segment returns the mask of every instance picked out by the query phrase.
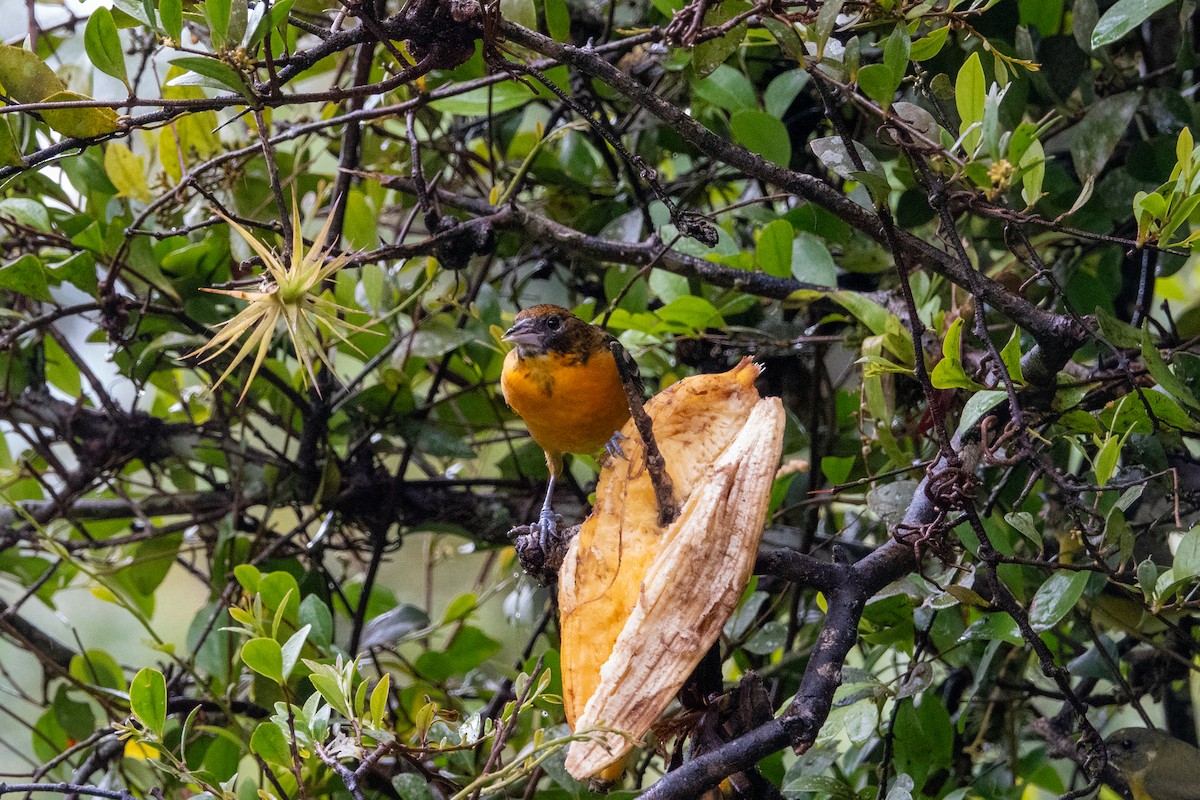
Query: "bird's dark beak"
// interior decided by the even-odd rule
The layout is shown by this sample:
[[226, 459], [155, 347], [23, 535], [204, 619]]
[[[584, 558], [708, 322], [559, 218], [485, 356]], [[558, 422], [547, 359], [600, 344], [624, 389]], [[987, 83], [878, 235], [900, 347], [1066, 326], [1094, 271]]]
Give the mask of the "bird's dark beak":
[[536, 331], [532, 329], [531, 321], [527, 319], [516, 322], [501, 338], [502, 341], [509, 342], [519, 345], [535, 345], [539, 343], [540, 336]]

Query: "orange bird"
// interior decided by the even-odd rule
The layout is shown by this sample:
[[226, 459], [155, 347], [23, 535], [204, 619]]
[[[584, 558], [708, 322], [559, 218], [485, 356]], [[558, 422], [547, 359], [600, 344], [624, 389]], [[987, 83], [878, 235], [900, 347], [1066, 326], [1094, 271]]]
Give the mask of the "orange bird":
[[[547, 491], [537, 524], [543, 548], [557, 529], [552, 507], [552, 497], [556, 481], [563, 470], [563, 453], [591, 454], [605, 447], [610, 453], [619, 454], [618, 432], [630, 416], [627, 399], [611, 345], [616, 340], [602, 328], [586, 323], [564, 307], [544, 303], [518, 312], [512, 327], [501, 338], [516, 345], [506, 357], [501, 376], [501, 389], [506, 402], [524, 420], [534, 441], [544, 450], [550, 475]], [[631, 367], [627, 372], [637, 380], [637, 366], [622, 348], [620, 357]]]

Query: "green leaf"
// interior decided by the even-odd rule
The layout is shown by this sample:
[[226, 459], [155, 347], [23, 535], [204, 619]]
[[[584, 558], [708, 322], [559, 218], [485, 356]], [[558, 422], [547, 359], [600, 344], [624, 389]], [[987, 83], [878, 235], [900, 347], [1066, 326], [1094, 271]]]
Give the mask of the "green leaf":
[[1029, 206], [1035, 205], [1041, 197], [1046, 170], [1046, 161], [1043, 147], [1040, 141], [1034, 139], [1018, 162], [1021, 172], [1022, 197]]
[[20, 197], [11, 197], [0, 200], [0, 217], [9, 219], [21, 225], [38, 230], [48, 232], [52, 229], [48, 209], [42, 204], [32, 199]]
[[152, 16], [148, 13], [147, 4], [141, 0], [114, 0], [113, 7], [139, 23], [149, 28], [153, 28]]
[[164, 30], [171, 41], [177, 45], [181, 43], [183, 21], [182, 10], [182, 0], [159, 0], [158, 12]]
[[1075, 169], [1082, 181], [1099, 175], [1121, 140], [1141, 101], [1141, 92], [1131, 91], [1104, 98], [1092, 105], [1084, 117], [1072, 130], [1070, 136], [1070, 149]]
[[19, 146], [6, 116], [0, 118], [0, 166], [23, 166], [24, 160]]
[[1117, 548], [1118, 563], [1124, 565], [1132, 554], [1135, 541], [1132, 528], [1127, 519], [1123, 509], [1118, 502], [1110, 511], [1105, 520], [1104, 541], [1106, 546]]
[[73, 657], [69, 668], [70, 676], [83, 683], [121, 692], [127, 691], [124, 672], [116, 660], [106, 650], [90, 649]]
[[228, 43], [228, 37], [232, 7], [231, 0], [207, 0], [202, 5], [202, 9], [209, 26], [211, 39], [214, 50], [219, 51], [225, 49]]
[[824, 456], [820, 463], [822, 472], [828, 482], [832, 485], [842, 484], [847, 478], [857, 460], [857, 456]]
[[464, 344], [475, 340], [475, 335], [471, 332], [454, 327], [447, 320], [441, 320], [439, 324], [430, 324], [415, 332], [412, 337], [410, 347], [412, 355], [422, 358], [435, 358], [456, 349]]
[[710, 327], [722, 325], [723, 321], [719, 311], [706, 299], [693, 296], [680, 296], [655, 312], [660, 319], [669, 324], [678, 333], [688, 334], [701, 332]]
[[387, 712], [387, 706], [389, 695], [390, 675], [385, 673], [371, 692], [369, 706], [370, 710], [371, 724], [372, 728], [381, 728]]
[[1034, 630], [1040, 632], [1050, 629], [1066, 616], [1078, 603], [1090, 578], [1090, 572], [1081, 570], [1072, 572], [1060, 571], [1051, 576], [1036, 592], [1029, 608], [1029, 622]]
[[31, 51], [7, 45], [0, 45], [0, 85], [10, 97], [20, 103], [37, 103], [64, 90], [64, 85], [49, 67]]
[[229, 20], [226, 36], [228, 49], [233, 49], [241, 45], [245, 36], [248, 22], [248, 0], [232, 0], [230, 5]]
[[1007, 393], [1003, 390], [985, 390], [976, 392], [969, 398], [963, 409], [956, 431], [956, 435], [963, 434], [975, 426], [988, 412], [1007, 399]]
[[509, 20], [521, 26], [535, 30], [537, 29], [537, 10], [533, 0], [500, 0], [500, 13], [505, 20]]
[[1121, 349], [1140, 348], [1142, 344], [1142, 334], [1140, 330], [1121, 320], [1098, 305], [1095, 309], [1096, 321], [1104, 338], [1115, 347]]
[[1091, 44], [1093, 49], [1103, 47], [1118, 41], [1156, 12], [1171, 4], [1174, 0], [1117, 0], [1100, 18], [1092, 31]]
[[[1144, 405], [1149, 406], [1151, 412], [1159, 423], [1185, 431], [1200, 431], [1200, 425], [1187, 414], [1177, 400], [1164, 391], [1143, 390], [1140, 397], [1131, 397], [1128, 402], [1111, 404], [1101, 411], [1098, 419], [1104, 430], [1146, 434], [1154, 432], [1159, 426], [1153, 425]], [[1097, 418], [1089, 416], [1093, 421]], [[1081, 431], [1089, 429], [1081, 427]]]
[[1016, 622], [1009, 614], [1002, 612], [989, 614], [971, 624], [959, 638], [960, 643], [975, 640], [1000, 640], [1016, 646], [1023, 644], [1023, 640]]
[[563, 0], [544, 0], [543, 8], [547, 31], [551, 38], [557, 41], [564, 42], [568, 40], [570, 32], [570, 17], [567, 3]]
[[1189, 578], [1200, 574], [1200, 527], [1190, 529], [1183, 537], [1176, 550], [1172, 568], [1180, 578]]
[[653, 294], [666, 304], [677, 297], [691, 293], [689, 282], [685, 276], [676, 274], [662, 269], [652, 269], [647, 281], [650, 289]]
[[[697, 77], [703, 78], [711, 74], [731, 55], [738, 49], [746, 35], [747, 26], [744, 22], [737, 25], [722, 36], [707, 40], [696, 45], [693, 49], [692, 64]], [[704, 16], [704, 26], [709, 27], [722, 25], [739, 14], [749, 9], [750, 5], [742, 0], [725, 0], [721, 3], [709, 6]]]
[[722, 64], [706, 78], [694, 82], [692, 87], [694, 95], [719, 108], [732, 112], [757, 108], [755, 89], [748, 78], [740, 71], [726, 64]]
[[[112, 108], [87, 108], [47, 109], [39, 112], [47, 124], [53, 129], [70, 137], [85, 138], [97, 137], [120, 130], [117, 114]], [[73, 92], [61, 91], [42, 100], [47, 103], [85, 101], [93, 99]]]
[[868, 65], [860, 69], [857, 75], [857, 79], [860, 89], [870, 98], [886, 110], [890, 107], [899, 84], [890, 70], [886, 65], [877, 63]]
[[127, 146], [119, 142], [112, 142], [105, 148], [104, 161], [104, 171], [118, 191], [118, 196], [127, 197], [149, 204], [152, 197], [147, 181], [143, 159], [133, 154]]
[[491, 113], [501, 113], [524, 105], [534, 96], [532, 91], [523, 84], [512, 82], [474, 89], [451, 97], [446, 97], [432, 101], [429, 105], [436, 110], [451, 114], [470, 117], [485, 116]]
[[[859, 171], [840, 136], [832, 136], [815, 139], [809, 144], [813, 152], [829, 170], [846, 180], [859, 180], [863, 173]], [[883, 168], [866, 147], [860, 143], [852, 140], [856, 152], [867, 173], [874, 174], [881, 178], [886, 179]]]
[[1042, 547], [1042, 536], [1035, 523], [1032, 514], [1023, 511], [1006, 513], [1004, 518], [1007, 523], [1015, 529], [1032, 544], [1036, 552], [1040, 552]]
[[907, 71], [911, 47], [911, 43], [906, 26], [897, 24], [884, 46], [884, 63], [891, 72], [894, 82], [898, 86], [905, 76]]
[[914, 704], [914, 698], [901, 701], [897, 710], [893, 727], [895, 767], [898, 773], [907, 773], [916, 785], [924, 784], [926, 777], [950, 764], [953, 754], [955, 727], [936, 692], [930, 691], [921, 694], [919, 705]]
[[245, 591], [252, 594], [259, 592], [262, 577], [262, 573], [255, 567], [249, 564], [238, 564], [233, 569], [233, 575]]
[[837, 269], [829, 249], [825, 242], [812, 233], [803, 231], [792, 241], [791, 265], [792, 277], [807, 283], [834, 288], [837, 282]]
[[270, 30], [279, 26], [286, 20], [289, 13], [296, 0], [285, 0], [271, 5], [270, 12], [259, 17], [251, 34], [247, 40], [247, 49], [254, 49], [263, 41]]
[[1154, 590], [1158, 577], [1158, 570], [1157, 566], [1151, 559], [1147, 558], [1138, 564], [1136, 572], [1139, 586], [1142, 590], [1144, 598], [1148, 602], [1153, 602], [1155, 594]]
[[887, 331], [889, 318], [897, 316], [879, 303], [858, 292], [842, 291], [830, 292], [830, 297], [845, 308], [874, 335], [883, 336]]
[[1148, 371], [1161, 388], [1194, 411], [1200, 411], [1200, 403], [1183, 381], [1174, 374], [1161, 354], [1154, 345], [1150, 337], [1149, 332], [1144, 330], [1142, 338], [1142, 356]]
[[1043, 39], [1058, 34], [1061, 30], [1063, 0], [1019, 0], [1019, 16], [1020, 24], [1029, 27], [1036, 27]]
[[734, 140], [756, 154], [782, 167], [787, 167], [791, 157], [791, 146], [786, 127], [780, 119], [758, 109], [748, 109], [735, 112], [730, 119], [730, 127]]
[[435, 682], [441, 682], [456, 676], [464, 676], [500, 651], [502, 645], [474, 626], [464, 625], [443, 652], [428, 650], [421, 654], [416, 661], [417, 670], [426, 678]]
[[795, 234], [792, 226], [787, 220], [775, 219], [762, 229], [758, 237], [755, 257], [760, 269], [775, 277], [790, 277], [792, 269], [792, 244]]
[[[961, 120], [960, 137], [972, 126], [983, 121], [987, 92], [987, 88], [982, 66], [978, 52], [971, 55], [959, 70], [955, 86], [955, 103]], [[973, 153], [982, 135], [982, 131], [977, 128], [964, 138], [964, 148], [968, 154]]]
[[1021, 363], [1021, 333], [1019, 328], [1014, 328], [1009, 340], [1000, 352], [1000, 356], [1010, 379], [1019, 385], [1025, 384]]
[[84, 36], [85, 49], [92, 64], [101, 71], [120, 80], [128, 86], [128, 76], [119, 34], [110, 10], [102, 6], [93, 11], [88, 21]]
[[53, 299], [49, 292], [47, 278], [43, 264], [36, 256], [27, 253], [14, 261], [0, 267], [0, 289], [12, 291], [33, 299], [49, 302]]
[[[803, 64], [805, 56], [804, 48], [796, 29], [792, 25], [765, 15], [762, 21], [765, 28], [772, 36], [782, 52], [787, 58]], [[663, 0], [653, 0], [657, 3]]]
[[[308, 678], [320, 694], [333, 709], [346, 718], [350, 718], [349, 700], [338, 681], [329, 675], [314, 671]], [[313, 665], [306, 660], [305, 664]]]
[[71, 361], [71, 357], [51, 335], [42, 340], [42, 346], [46, 363], [46, 379], [53, 385], [66, 392], [67, 397], [83, 397], [83, 380], [79, 374], [79, 367]]
[[269, 763], [279, 765], [290, 768], [292, 764], [292, 754], [290, 746], [284, 733], [274, 722], [268, 721], [258, 724], [251, 737], [250, 744], [251, 751]]
[[1097, 442], [1099, 449], [1094, 460], [1094, 470], [1096, 477], [1097, 485], [1104, 486], [1110, 479], [1116, 467], [1125, 439], [1114, 435], [1110, 433], [1101, 440], [1097, 436]]
[[961, 388], [980, 391], [985, 388], [966, 375], [961, 360], [961, 339], [964, 320], [959, 316], [951, 325], [943, 341], [943, 357], [935, 366], [930, 374], [931, 384], [938, 389]]
[[[247, 88], [241, 73], [221, 61], [211, 58], [190, 56], [174, 59], [171, 63], [216, 82], [220, 88], [228, 88], [239, 93], [245, 93]], [[168, 82], [169, 86], [188, 85], [189, 76], [185, 75]]]
[[823, 58], [825, 46], [835, 27], [837, 19], [844, 4], [844, 0], [826, 0], [822, 4], [815, 23], [812, 28], [812, 34], [817, 46], [817, 58]]
[[328, 606], [316, 593], [305, 596], [299, 607], [298, 618], [299, 623], [311, 629], [311, 639], [318, 647], [327, 645], [332, 641], [333, 631], [333, 624], [332, 615]]
[[153, 668], [144, 668], [136, 674], [129, 687], [130, 705], [132, 713], [143, 725], [157, 737], [161, 737], [165, 726], [167, 703], [165, 679], [162, 673]]
[[312, 625], [305, 625], [287, 640], [281, 649], [281, 661], [282, 679], [287, 680], [299, 659]]
[[131, 566], [121, 572], [122, 576], [127, 578], [129, 588], [143, 595], [152, 595], [166, 578], [178, 555], [183, 539], [182, 533], [175, 533], [153, 537], [137, 543], [131, 549], [130, 554]]
[[392, 784], [401, 800], [433, 800], [434, 797], [427, 781], [419, 775], [411, 773], [396, 775], [392, 780]]
[[1071, 34], [1080, 50], [1086, 53], [1090, 53], [1092, 49], [1091, 38], [1098, 20], [1097, 0], [1075, 0], [1071, 9]]
[[781, 74], [772, 79], [763, 95], [763, 106], [767, 113], [781, 119], [809, 81], [809, 76], [806, 71], [799, 69], [794, 69]]
[[795, 797], [811, 795], [827, 795], [834, 800], [849, 800], [856, 796], [852, 789], [843, 781], [825, 775], [811, 774], [797, 774], [794, 778], [790, 778], [782, 787], [784, 797]]
[[277, 570], [262, 576], [258, 584], [257, 590], [261, 595], [263, 601], [267, 608], [277, 610], [282, 609], [286, 618], [290, 620], [296, 620], [299, 609], [301, 592], [295, 577], [289, 573], [281, 570]]
[[271, 638], [263, 637], [257, 637], [246, 642], [243, 646], [241, 652], [241, 657], [244, 663], [256, 672], [281, 685], [284, 681], [282, 650], [278, 642]]
[[923, 61], [934, 57], [940, 52], [946, 41], [950, 30], [950, 26], [943, 26], [932, 31], [927, 35], [912, 42], [910, 49], [910, 59], [914, 61]]

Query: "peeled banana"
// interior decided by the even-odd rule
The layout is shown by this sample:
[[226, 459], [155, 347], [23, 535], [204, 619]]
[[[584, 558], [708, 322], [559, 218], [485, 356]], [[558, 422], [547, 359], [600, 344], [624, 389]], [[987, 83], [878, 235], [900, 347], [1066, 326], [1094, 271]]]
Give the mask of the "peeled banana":
[[577, 779], [615, 780], [621, 773], [626, 755], [664, 710], [718, 636], [748, 582], [764, 523], [773, 479], [782, 444], [785, 416], [779, 398], [761, 398], [753, 385], [761, 369], [748, 358], [726, 373], [686, 378], [653, 397], [646, 406], [682, 512], [666, 529], [658, 526], [656, 502], [641, 443], [632, 421], [624, 427], [626, 459], [610, 459], [600, 474], [595, 507], [568, 549], [559, 577], [563, 695], [568, 720], [576, 733], [591, 733], [588, 739], [571, 743], [565, 767]]

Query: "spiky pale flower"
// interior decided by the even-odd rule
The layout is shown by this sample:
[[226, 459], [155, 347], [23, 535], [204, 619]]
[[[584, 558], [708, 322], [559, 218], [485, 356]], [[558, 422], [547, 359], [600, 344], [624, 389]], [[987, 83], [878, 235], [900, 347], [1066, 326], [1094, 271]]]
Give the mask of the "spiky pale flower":
[[185, 357], [193, 357], [208, 353], [199, 363], [211, 361], [234, 345], [249, 331], [232, 361], [213, 385], [215, 390], [252, 351], [256, 355], [238, 402], [242, 399], [265, 359], [279, 322], [283, 323], [302, 369], [301, 378], [305, 385], [316, 384], [315, 366], [318, 360], [333, 374], [333, 365], [327, 353], [322, 330], [361, 353], [360, 349], [349, 341], [345, 332], [370, 332], [367, 328], [347, 322], [338, 316], [339, 312], [353, 311], [322, 296], [325, 281], [350, 260], [345, 254], [326, 260], [333, 247], [323, 250], [334, 216], [326, 221], [309, 250], [304, 250], [298, 211], [293, 207], [293, 239], [290, 264], [260, 242], [234, 220], [218, 213], [260, 256], [266, 269], [259, 288], [253, 291], [206, 288], [201, 290], [247, 300], [249, 304], [232, 318], [215, 326], [220, 331], [208, 342]]

